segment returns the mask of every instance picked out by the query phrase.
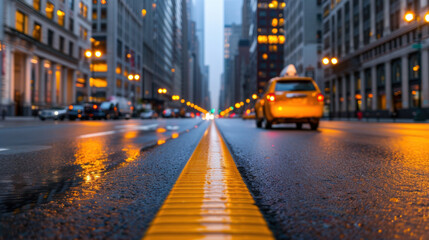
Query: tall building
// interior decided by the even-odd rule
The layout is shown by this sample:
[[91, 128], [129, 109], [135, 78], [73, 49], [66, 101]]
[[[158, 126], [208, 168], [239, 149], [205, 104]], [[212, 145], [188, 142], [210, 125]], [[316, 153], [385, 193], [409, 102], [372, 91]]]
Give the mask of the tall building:
[[279, 75], [284, 66], [284, 45], [285, 41], [284, 30], [284, 10], [286, 3], [282, 0], [277, 1], [273, 0], [252, 0], [251, 4], [251, 8], [253, 12], [253, 18], [251, 26], [250, 45], [250, 70], [249, 75], [252, 79], [249, 80], [255, 84], [258, 92], [262, 92], [269, 80], [270, 79]]
[[89, 100], [94, 101], [103, 101], [112, 96], [121, 96], [126, 98], [135, 102], [140, 99], [142, 88], [142, 45], [139, 39], [141, 39], [141, 31], [136, 31], [136, 29], [142, 29], [143, 25], [140, 11], [142, 2], [137, 0], [130, 1], [92, 1], [92, 28], [93, 32], [92, 39], [92, 51], [101, 51], [102, 55], [100, 58], [92, 57], [91, 62], [91, 67], [92, 75], [90, 83], [90, 93]]
[[321, 60], [322, 23], [321, 1], [313, 0], [290, 0], [285, 2], [287, 6], [284, 13], [285, 17], [285, 35], [287, 40], [285, 44], [285, 66], [292, 64], [296, 67], [298, 75], [312, 77], [320, 86], [322, 75]]
[[238, 44], [240, 40], [241, 36], [241, 25], [232, 24], [234, 25], [225, 25], [224, 28], [224, 77], [223, 81], [225, 102], [224, 101], [225, 106], [220, 106], [221, 108], [225, 108], [230, 106], [234, 104], [235, 99], [234, 95], [235, 91], [235, 57], [238, 53]]
[[3, 22], [1, 29], [4, 36], [1, 43], [2, 55], [2, 65], [0, 93], [0, 108], [6, 108], [8, 115], [31, 115], [33, 110], [60, 105], [67, 105], [76, 101], [76, 92], [89, 95], [89, 78], [90, 74], [88, 61], [84, 57], [84, 51], [91, 48], [90, 38], [91, 34], [90, 18], [92, 5], [90, 0], [71, 1], [57, 0], [22, 0], [18, 1], [10, 0], [3, 0], [0, 15]]
[[224, 25], [234, 25], [232, 24], [240, 25], [241, 23], [241, 10], [243, 2], [243, 0], [224, 0]]
[[[323, 5], [323, 57], [326, 57], [326, 63], [333, 58], [338, 59], [338, 64], [334, 65], [331, 63], [324, 68], [324, 75], [326, 102], [330, 115], [346, 117], [355, 116], [356, 112], [362, 111], [364, 116], [373, 117], [394, 117], [407, 118], [429, 116], [429, 52], [426, 42], [429, 36], [424, 20], [425, 9], [429, 7], [427, 1], [389, 0], [348, 0], [333, 2], [324, 0]], [[410, 18], [410, 23], [405, 20], [405, 13], [413, 13], [415, 18]]]

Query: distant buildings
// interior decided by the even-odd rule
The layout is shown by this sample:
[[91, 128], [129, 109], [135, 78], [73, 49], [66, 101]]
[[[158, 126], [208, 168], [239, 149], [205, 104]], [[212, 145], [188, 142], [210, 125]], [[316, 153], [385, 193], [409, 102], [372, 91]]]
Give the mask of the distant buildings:
[[[37, 110], [54, 106], [65, 106], [74, 102], [95, 101], [103, 101], [112, 96], [125, 97], [135, 104], [149, 103], [155, 108], [161, 109], [165, 106], [181, 106], [171, 101], [171, 95], [179, 95], [186, 100], [208, 109], [210, 104], [208, 93], [208, 68], [203, 65], [203, 32], [203, 15], [199, 15], [196, 29], [192, 28], [190, 16], [187, 11], [192, 9], [188, 0], [55, 0], [3, 0], [0, 4], [0, 50], [2, 54], [0, 73], [0, 109], [6, 109], [9, 115], [29, 115]], [[167, 88], [168, 94], [158, 94], [158, 88]], [[198, 0], [197, 7], [204, 9], [202, 0]], [[190, 62], [197, 60], [196, 66]]]
[[323, 83], [322, 78], [321, 53], [322, 53], [322, 24], [321, 1], [311, 0], [287, 0], [284, 14], [285, 24], [285, 35], [287, 43], [285, 45], [285, 60], [284, 65], [286, 66], [292, 63], [296, 67], [298, 75], [312, 77], [320, 85]]
[[[333, 2], [325, 0], [323, 4], [323, 56], [328, 59], [337, 58], [339, 63], [335, 65], [329, 63], [324, 69], [324, 86], [326, 97], [326, 102], [330, 116], [343, 117], [355, 117], [357, 112], [361, 111], [365, 117], [384, 117], [415, 118], [420, 119], [429, 117], [429, 61], [428, 28], [424, 20], [424, 16], [428, 7], [428, 1], [388, 0], [346, 0]], [[409, 23], [405, 19], [405, 13], [412, 13]]]
[[0, 15], [3, 21], [2, 30], [3, 39], [1, 45], [3, 55], [2, 60], [2, 68], [0, 83], [0, 108], [6, 109], [9, 115], [30, 115], [32, 110], [57, 105], [66, 105], [75, 101], [78, 92], [83, 96], [89, 95], [89, 78], [90, 74], [89, 63], [83, 56], [85, 50], [91, 48], [91, 23], [92, 1], [88, 0], [74, 1], [50, 0], [3, 0]]

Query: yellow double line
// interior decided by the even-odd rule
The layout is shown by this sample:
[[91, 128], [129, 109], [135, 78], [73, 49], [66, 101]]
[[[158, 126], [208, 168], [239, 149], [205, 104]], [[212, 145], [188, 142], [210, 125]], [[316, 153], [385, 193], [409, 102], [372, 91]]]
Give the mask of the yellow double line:
[[273, 239], [272, 234], [268, 227], [266, 222], [255, 203], [240, 175], [229, 151], [214, 123], [212, 122], [178, 179], [166, 200], [154, 219], [145, 235], [144, 239], [171, 239], [175, 240], [188, 239]]

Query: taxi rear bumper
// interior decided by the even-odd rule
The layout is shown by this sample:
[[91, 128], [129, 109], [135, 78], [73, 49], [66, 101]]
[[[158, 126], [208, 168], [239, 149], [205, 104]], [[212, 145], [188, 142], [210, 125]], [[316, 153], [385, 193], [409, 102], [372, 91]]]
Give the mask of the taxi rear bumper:
[[269, 106], [270, 117], [274, 119], [278, 119], [278, 121], [298, 122], [299, 121], [307, 122], [311, 119], [320, 119], [323, 115], [323, 105], [297, 106], [292, 106], [273, 104]]

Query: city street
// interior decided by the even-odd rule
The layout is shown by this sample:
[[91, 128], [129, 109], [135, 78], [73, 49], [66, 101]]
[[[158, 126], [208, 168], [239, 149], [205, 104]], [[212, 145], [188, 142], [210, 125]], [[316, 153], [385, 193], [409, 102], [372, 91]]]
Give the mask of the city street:
[[[279, 125], [270, 130], [257, 129], [254, 122], [237, 119], [219, 119], [215, 122], [228, 147], [245, 183], [276, 239], [425, 239], [429, 238], [429, 163], [426, 158], [429, 154], [428, 129], [427, 124], [401, 123], [322, 122], [319, 131], [311, 131], [304, 125], [304, 130], [296, 130], [294, 125]], [[155, 120], [56, 122], [0, 122], [0, 239], [34, 238], [141, 239], [150, 225], [209, 126], [211, 122], [194, 119], [161, 119]], [[209, 154], [214, 154], [216, 150], [211, 145]]]

